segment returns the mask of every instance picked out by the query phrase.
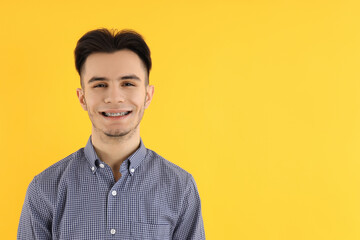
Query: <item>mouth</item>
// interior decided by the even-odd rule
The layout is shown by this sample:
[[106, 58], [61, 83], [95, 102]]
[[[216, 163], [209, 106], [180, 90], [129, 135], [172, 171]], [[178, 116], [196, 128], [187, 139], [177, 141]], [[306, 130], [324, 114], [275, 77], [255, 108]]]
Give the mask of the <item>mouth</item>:
[[101, 113], [104, 117], [111, 118], [120, 118], [128, 115], [133, 111], [123, 111], [115, 112], [110, 111], [106, 112], [101, 112]]

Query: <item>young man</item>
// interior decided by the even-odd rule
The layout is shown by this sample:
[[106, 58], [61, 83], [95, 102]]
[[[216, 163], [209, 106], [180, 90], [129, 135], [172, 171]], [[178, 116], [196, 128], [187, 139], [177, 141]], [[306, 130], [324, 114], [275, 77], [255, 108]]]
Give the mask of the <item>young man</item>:
[[151, 67], [150, 50], [141, 36], [133, 31], [110, 32], [106, 29], [99, 29], [88, 32], [78, 41], [75, 51], [76, 68], [80, 76], [82, 89], [77, 89], [77, 95], [83, 109], [87, 111], [92, 124], [92, 133], [85, 147], [56, 163], [35, 177], [28, 188], [19, 223], [18, 239], [84, 239], [88, 240], [117, 239], [205, 239], [199, 195], [193, 177], [188, 173], [145, 147], [140, 137], [140, 122], [153, 97], [154, 86], [149, 85], [149, 74]]

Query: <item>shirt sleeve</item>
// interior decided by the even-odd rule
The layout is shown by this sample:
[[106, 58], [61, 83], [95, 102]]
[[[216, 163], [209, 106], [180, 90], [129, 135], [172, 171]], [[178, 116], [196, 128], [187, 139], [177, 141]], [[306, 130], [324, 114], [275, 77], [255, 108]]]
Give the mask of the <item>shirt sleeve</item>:
[[173, 237], [174, 240], [205, 240], [204, 226], [201, 211], [201, 204], [199, 195], [196, 184], [192, 176], [191, 175], [187, 188], [186, 192], [185, 197], [182, 203], [182, 209], [176, 226], [174, 230]]
[[43, 240], [52, 239], [51, 235], [51, 218], [52, 220], [51, 214], [46, 205], [39, 192], [37, 187], [36, 176], [28, 187], [20, 218], [18, 229], [17, 239], [20, 240], [34, 239], [39, 239]]

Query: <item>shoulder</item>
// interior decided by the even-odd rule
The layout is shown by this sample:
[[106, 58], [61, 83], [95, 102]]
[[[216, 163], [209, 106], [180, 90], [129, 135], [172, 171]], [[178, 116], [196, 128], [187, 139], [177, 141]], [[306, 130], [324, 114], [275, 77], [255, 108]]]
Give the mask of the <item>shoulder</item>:
[[71, 154], [59, 161], [49, 167], [34, 177], [33, 181], [32, 181], [31, 185], [37, 189], [38, 194], [45, 197], [47, 196], [51, 198], [51, 197], [56, 196], [56, 191], [57, 193], [59, 187], [62, 182], [67, 181], [69, 176], [74, 175], [74, 170], [82, 169], [80, 168], [85, 162], [84, 153], [84, 149], [82, 148], [77, 151]]
[[84, 149], [82, 148], [77, 151], [71, 154], [59, 161], [50, 166], [35, 177], [36, 178], [40, 181], [54, 180], [60, 178], [65, 173], [66, 173], [69, 168], [72, 168], [82, 163], [80, 161], [84, 156]]
[[174, 204], [171, 206], [176, 206], [177, 217], [181, 212], [186, 210], [187, 207], [192, 206], [199, 211], [200, 207], [200, 198], [195, 181], [193, 177], [190, 173], [151, 150], [148, 149], [148, 152], [146, 157], [145, 166], [142, 170], [146, 172], [147, 178], [145, 179], [150, 179], [155, 180], [156, 185], [158, 189], [162, 189], [162, 191], [167, 200]]
[[154, 150], [147, 149], [146, 162], [146, 169], [154, 176], [161, 178], [161, 181], [178, 185], [181, 185], [181, 187], [185, 187], [185, 186], [193, 183], [193, 178], [191, 174], [182, 168], [166, 159], [158, 154]]

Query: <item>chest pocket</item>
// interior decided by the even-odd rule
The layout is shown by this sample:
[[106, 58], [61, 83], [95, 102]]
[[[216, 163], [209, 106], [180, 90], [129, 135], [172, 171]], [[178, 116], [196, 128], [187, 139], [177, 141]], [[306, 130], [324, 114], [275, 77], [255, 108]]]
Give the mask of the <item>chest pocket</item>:
[[164, 224], [156, 224], [134, 223], [135, 222], [131, 223], [131, 235], [133, 240], [163, 240], [170, 239], [170, 225]]

